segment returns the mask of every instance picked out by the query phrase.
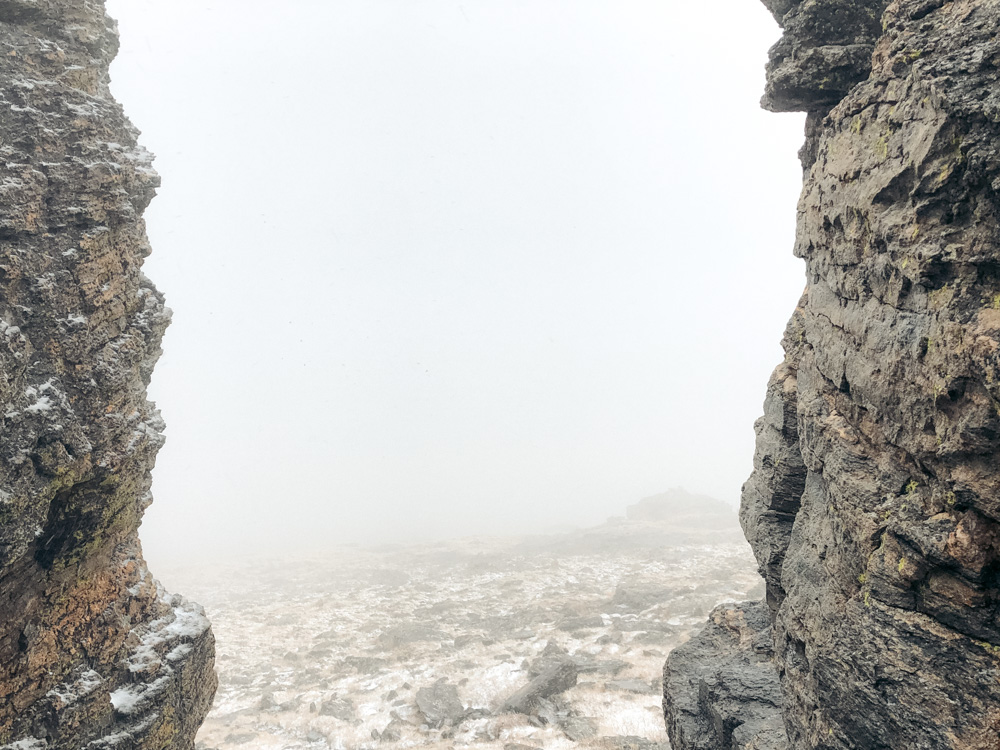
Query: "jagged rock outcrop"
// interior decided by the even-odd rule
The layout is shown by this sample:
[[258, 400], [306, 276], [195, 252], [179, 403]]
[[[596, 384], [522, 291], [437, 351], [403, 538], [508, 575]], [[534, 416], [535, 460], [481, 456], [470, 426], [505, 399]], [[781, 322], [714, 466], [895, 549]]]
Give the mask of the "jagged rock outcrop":
[[[766, 579], [775, 646], [773, 662], [784, 696], [782, 715], [791, 748], [996, 749], [1000, 730], [1000, 183], [1000, 0], [896, 0], [892, 3], [817, 1], [796, 3], [766, 2], [786, 31], [772, 52], [764, 104], [773, 109], [806, 109], [805, 182], [800, 204], [795, 252], [806, 263], [807, 289], [783, 339], [787, 357], [773, 374], [757, 436], [755, 472], [745, 486], [741, 519]], [[704, 646], [704, 635], [670, 657], [670, 670], [684, 668], [687, 650]], [[819, 59], [854, 61], [827, 76]], [[691, 705], [690, 685], [667, 704]], [[674, 736], [675, 750], [699, 746]]]
[[6, 0], [0, 4], [0, 492], [0, 746], [31, 750], [193, 748], [194, 734], [208, 710], [215, 689], [214, 642], [201, 608], [164, 592], [147, 571], [136, 534], [142, 513], [150, 501], [150, 471], [163, 440], [161, 419], [145, 392], [169, 316], [160, 294], [140, 271], [149, 249], [141, 216], [158, 183], [149, 154], [136, 143], [137, 133], [109, 92], [108, 67], [117, 49], [116, 27], [99, 0]]
[[781, 714], [781, 692], [777, 673], [771, 662], [773, 651], [769, 610], [763, 602], [749, 602], [738, 605], [720, 605], [709, 616], [709, 624], [697, 637], [675, 652], [676, 656], [663, 667], [664, 710], [668, 720], [668, 730], [674, 746], [702, 750], [754, 748], [752, 750], [775, 750], [788, 746]]

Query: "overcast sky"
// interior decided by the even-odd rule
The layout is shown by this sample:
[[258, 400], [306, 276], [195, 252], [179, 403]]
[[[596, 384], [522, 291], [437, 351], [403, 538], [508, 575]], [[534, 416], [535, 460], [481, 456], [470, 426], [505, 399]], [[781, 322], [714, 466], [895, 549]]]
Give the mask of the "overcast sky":
[[164, 184], [146, 216], [154, 252], [145, 267], [176, 313], [150, 390], [169, 424], [141, 537], [151, 562], [206, 552], [272, 552], [284, 547], [521, 531], [598, 522], [642, 497], [679, 485], [735, 503], [752, 464], [753, 422], [760, 415], [767, 374], [780, 359], [780, 332], [804, 285], [802, 265], [791, 256], [803, 121], [758, 110], [766, 52], [779, 30], [756, 0], [692, 3], [673, 0], [216, 0], [108, 0], [109, 12], [119, 20], [123, 48], [112, 70], [113, 88], [153, 153]]

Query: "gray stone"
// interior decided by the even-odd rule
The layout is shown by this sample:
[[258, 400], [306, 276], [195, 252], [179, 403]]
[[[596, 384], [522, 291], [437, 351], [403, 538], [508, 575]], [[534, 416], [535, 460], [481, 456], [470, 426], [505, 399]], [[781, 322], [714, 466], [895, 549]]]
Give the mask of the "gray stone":
[[559, 694], [576, 685], [577, 679], [577, 667], [572, 661], [565, 661], [549, 669], [536, 677], [524, 687], [506, 699], [500, 709], [500, 713], [518, 713], [529, 714], [538, 706], [540, 701]]
[[389, 628], [382, 632], [378, 639], [379, 645], [387, 650], [418, 642], [439, 642], [450, 639], [448, 634], [433, 626], [417, 624], [406, 624]]
[[580, 630], [600, 628], [604, 627], [604, 623], [603, 618], [599, 615], [582, 616], [567, 618], [559, 622], [556, 627], [560, 630], [572, 632]]
[[608, 736], [600, 737], [597, 741], [592, 743], [593, 747], [601, 748], [601, 750], [670, 750], [669, 743], [660, 743], [641, 737], [632, 735], [624, 736], [618, 736]]
[[[677, 750], [738, 750], [751, 741], [757, 750], [784, 750], [789, 746], [784, 736], [772, 737], [773, 720], [781, 721], [781, 690], [777, 673], [770, 660], [773, 652], [769, 609], [761, 602], [738, 605], [722, 605], [714, 610], [705, 629], [685, 644], [673, 650], [667, 660], [663, 674], [665, 719], [672, 743]], [[737, 745], [733, 740], [736, 728], [742, 728], [739, 737], [746, 737], [746, 743]], [[776, 741], [760, 742], [765, 737]]]
[[550, 640], [547, 643], [541, 654], [529, 663], [526, 671], [533, 677], [557, 667], [567, 661], [575, 661], [564, 648], [560, 646], [554, 641]]
[[576, 716], [570, 716], [560, 721], [559, 725], [566, 737], [574, 742], [580, 742], [596, 735], [597, 729], [597, 721], [591, 718]]
[[627, 662], [615, 659], [607, 660], [595, 660], [583, 657], [574, 657], [574, 661], [580, 674], [615, 675], [622, 671], [631, 665]]
[[378, 673], [384, 670], [388, 665], [387, 660], [379, 657], [363, 656], [346, 656], [342, 662], [344, 667], [356, 671], [360, 674], [370, 675]]
[[352, 721], [355, 717], [355, 707], [352, 701], [346, 698], [333, 698], [322, 701], [319, 707], [319, 714], [325, 716], [330, 716], [346, 722]]
[[638, 613], [671, 600], [684, 591], [675, 586], [666, 586], [653, 582], [639, 581], [637, 582], [623, 582], [617, 585], [612, 599], [609, 606], [612, 612]]
[[610, 681], [605, 684], [606, 689], [616, 691], [638, 694], [655, 694], [657, 691], [648, 684], [638, 680], [620, 680], [616, 681]]
[[448, 683], [445, 679], [441, 679], [431, 686], [418, 689], [416, 695], [416, 703], [427, 725], [432, 728], [439, 728], [453, 724], [463, 717], [465, 710], [459, 698], [456, 686]]
[[410, 725], [399, 719], [393, 719], [383, 730], [382, 732], [378, 733], [378, 737], [372, 737], [383, 743], [392, 742], [398, 742], [402, 739], [404, 730]]

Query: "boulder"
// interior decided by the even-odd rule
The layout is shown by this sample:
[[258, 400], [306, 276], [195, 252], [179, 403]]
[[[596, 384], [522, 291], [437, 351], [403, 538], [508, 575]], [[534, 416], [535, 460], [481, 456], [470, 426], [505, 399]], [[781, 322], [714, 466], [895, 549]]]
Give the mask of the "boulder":
[[506, 699], [499, 710], [500, 713], [518, 713], [529, 714], [538, 707], [540, 701], [559, 694], [576, 685], [578, 672], [575, 662], [567, 660], [555, 665], [533, 679], [528, 684]]
[[428, 726], [435, 729], [455, 724], [464, 716], [465, 710], [458, 695], [457, 687], [442, 678], [431, 686], [418, 689], [416, 696], [417, 706]]

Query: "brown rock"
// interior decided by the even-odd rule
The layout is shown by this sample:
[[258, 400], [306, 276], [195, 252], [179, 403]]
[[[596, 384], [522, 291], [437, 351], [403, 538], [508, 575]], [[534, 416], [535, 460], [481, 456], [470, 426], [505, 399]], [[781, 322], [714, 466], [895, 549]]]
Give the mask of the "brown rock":
[[149, 249], [141, 216], [159, 184], [148, 153], [136, 142], [137, 133], [109, 92], [108, 66], [117, 49], [116, 29], [100, 3], [63, 0], [11, 0], [0, 5], [0, 205], [0, 557], [0, 744], [35, 739], [52, 749], [114, 746], [118, 748], [193, 748], [194, 734], [209, 707], [215, 687], [212, 634], [200, 608], [165, 593], [150, 576], [141, 555], [136, 529], [150, 499], [150, 470], [162, 441], [163, 422], [145, 392], [169, 316], [161, 295], [140, 271]]

